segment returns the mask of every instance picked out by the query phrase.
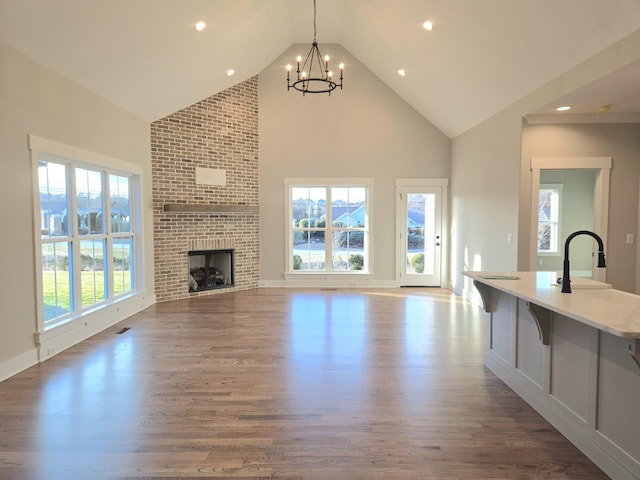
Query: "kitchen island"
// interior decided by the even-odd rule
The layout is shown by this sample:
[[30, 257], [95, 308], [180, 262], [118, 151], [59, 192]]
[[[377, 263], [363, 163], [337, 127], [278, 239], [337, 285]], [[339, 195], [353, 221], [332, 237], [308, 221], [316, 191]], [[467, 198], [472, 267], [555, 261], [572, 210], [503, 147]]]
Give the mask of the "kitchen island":
[[464, 272], [472, 280], [481, 297], [487, 316], [487, 347], [484, 364], [543, 416], [613, 479], [640, 479], [640, 296], [616, 290], [607, 284], [579, 278], [572, 279], [572, 293], [562, 293], [555, 272]]

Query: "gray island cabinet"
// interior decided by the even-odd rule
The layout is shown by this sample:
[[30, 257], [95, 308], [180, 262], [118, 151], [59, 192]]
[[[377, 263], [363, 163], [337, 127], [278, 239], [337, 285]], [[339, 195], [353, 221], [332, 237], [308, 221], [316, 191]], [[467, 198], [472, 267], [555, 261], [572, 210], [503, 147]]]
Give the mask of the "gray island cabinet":
[[557, 272], [464, 272], [474, 283], [487, 313], [487, 348], [483, 363], [613, 479], [640, 479], [640, 297], [613, 289], [610, 285], [581, 278], [572, 279], [572, 293], [562, 293], [557, 281]]

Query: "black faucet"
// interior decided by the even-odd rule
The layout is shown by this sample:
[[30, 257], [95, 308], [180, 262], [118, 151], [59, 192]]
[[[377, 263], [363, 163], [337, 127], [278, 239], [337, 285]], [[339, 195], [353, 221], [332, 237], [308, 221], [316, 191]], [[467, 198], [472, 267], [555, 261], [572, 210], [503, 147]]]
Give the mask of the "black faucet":
[[562, 286], [561, 291], [564, 293], [571, 293], [570, 279], [569, 254], [569, 245], [571, 240], [575, 237], [581, 235], [588, 235], [594, 238], [598, 243], [598, 262], [597, 267], [602, 268], [606, 267], [603, 241], [600, 236], [590, 231], [582, 230], [573, 233], [568, 236], [565, 243], [563, 269]]

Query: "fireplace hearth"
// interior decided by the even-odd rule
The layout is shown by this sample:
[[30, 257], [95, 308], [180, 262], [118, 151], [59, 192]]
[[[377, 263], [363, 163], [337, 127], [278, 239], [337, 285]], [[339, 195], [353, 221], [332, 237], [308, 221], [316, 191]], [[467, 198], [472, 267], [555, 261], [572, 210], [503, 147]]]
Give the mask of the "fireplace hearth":
[[234, 249], [225, 249], [223, 250], [200, 250], [188, 252], [189, 264], [189, 276], [188, 280], [189, 292], [193, 293], [207, 290], [234, 287]]

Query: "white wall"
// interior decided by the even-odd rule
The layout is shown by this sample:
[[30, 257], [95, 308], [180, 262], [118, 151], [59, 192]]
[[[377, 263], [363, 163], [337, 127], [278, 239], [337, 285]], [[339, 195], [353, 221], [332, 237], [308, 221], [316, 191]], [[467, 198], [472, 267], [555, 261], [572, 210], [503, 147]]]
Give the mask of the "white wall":
[[0, 239], [2, 273], [0, 283], [0, 380], [35, 363], [38, 358], [33, 334], [36, 330], [36, 274], [34, 262], [35, 240], [33, 222], [32, 174], [28, 143], [29, 134], [144, 166], [143, 178], [145, 223], [144, 230], [145, 250], [148, 254], [144, 273], [147, 283], [144, 287], [152, 292], [153, 266], [152, 244], [149, 124], [118, 108], [80, 86], [32, 61], [4, 44], [0, 43], [0, 150], [2, 166], [0, 181], [0, 215], [3, 234]]
[[259, 134], [261, 234], [261, 284], [266, 285], [283, 285], [285, 242], [285, 195], [283, 179], [287, 177], [374, 177], [372, 205], [372, 267], [375, 285], [392, 285], [395, 277], [395, 178], [426, 177], [449, 178], [450, 140], [425, 119], [339, 45], [320, 45], [323, 54], [329, 53], [336, 64], [343, 60], [346, 65], [344, 91], [336, 90], [330, 97], [325, 94], [305, 95], [286, 89], [286, 63], [292, 63], [298, 54], [305, 56], [309, 45], [296, 45], [289, 49], [259, 75]]
[[[530, 196], [531, 175], [521, 145], [523, 116], [640, 58], [640, 29], [621, 41], [548, 83], [477, 126], [452, 140], [451, 191], [451, 225], [454, 230], [452, 237], [451, 275], [453, 288], [467, 297], [475, 297], [472, 285], [461, 273], [464, 269], [479, 268], [486, 270], [530, 270], [529, 261], [517, 261], [529, 254]], [[507, 244], [506, 235], [513, 232], [513, 244]], [[589, 156], [597, 155], [594, 151]]]

